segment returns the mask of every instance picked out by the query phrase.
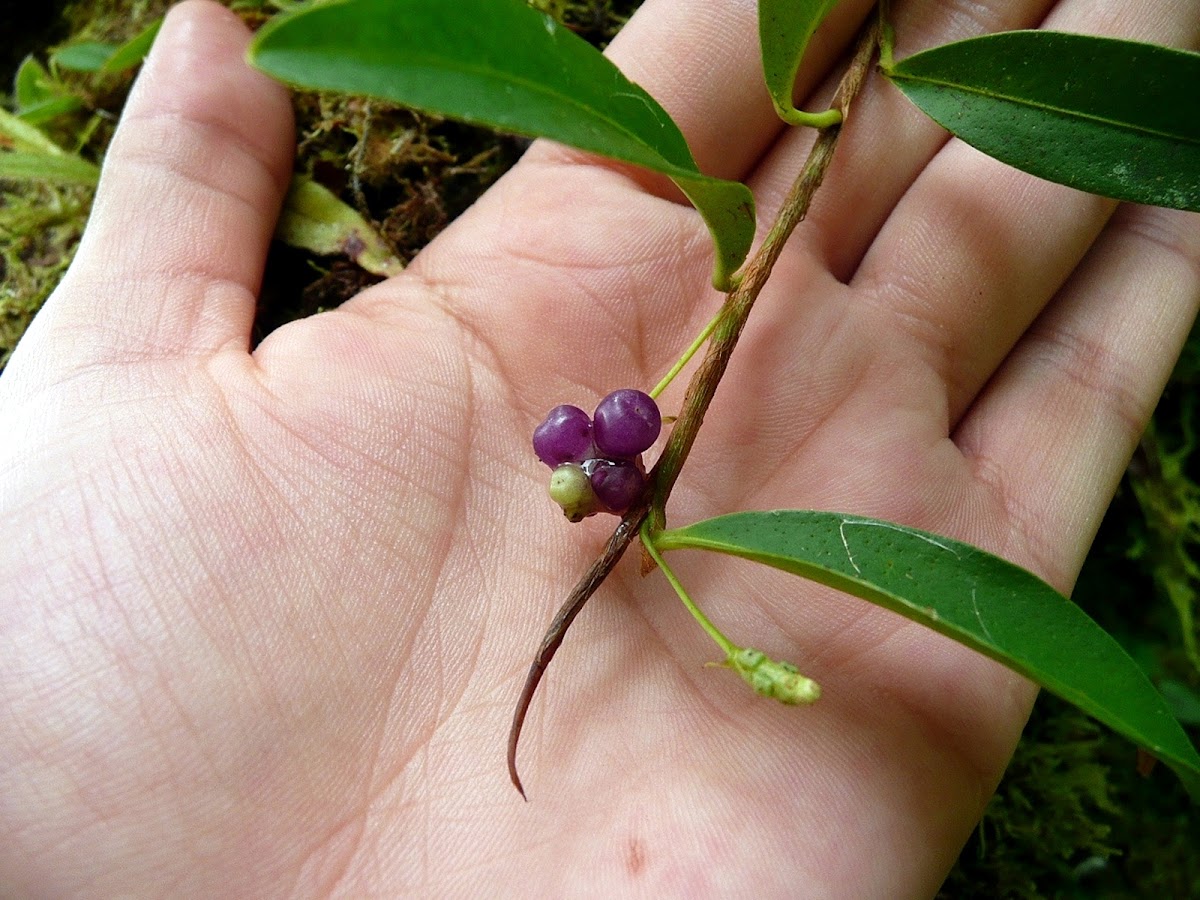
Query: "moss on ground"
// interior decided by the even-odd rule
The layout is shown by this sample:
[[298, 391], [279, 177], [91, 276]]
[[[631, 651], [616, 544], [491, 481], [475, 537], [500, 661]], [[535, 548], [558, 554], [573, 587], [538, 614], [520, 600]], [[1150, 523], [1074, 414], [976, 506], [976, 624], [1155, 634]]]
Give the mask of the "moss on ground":
[[[1041, 698], [1004, 781], [942, 890], [941, 897], [1200, 897], [1200, 819], [1172, 775], [1160, 766], [1147, 777], [1139, 774], [1133, 747], [1060, 700]], [[1200, 531], [1200, 500], [1192, 426], [1200, 363], [1200, 341], [1193, 338], [1103, 526], [1076, 590], [1076, 599], [1123, 643], [1159, 683], [1170, 687], [1180, 716], [1186, 718], [1190, 701], [1200, 706], [1200, 675], [1195, 660], [1195, 609], [1200, 570], [1193, 556]], [[297, 171], [311, 175], [372, 222], [401, 259], [410, 259], [520, 156], [526, 142], [377, 102], [303, 92], [295, 95], [298, 138]], [[70, 261], [89, 210], [90, 188], [0, 182], [0, 366]], [[287, 321], [338, 304], [377, 279], [352, 264], [276, 244], [270, 254], [256, 330], [259, 337]], [[37, 41], [125, 41], [168, 7], [168, 0], [79, 0], [67, 6], [58, 22], [30, 18], [13, 24], [13, 46], [44, 47], [38, 54], [44, 63], [49, 49]], [[44, 126], [55, 141], [93, 161], [101, 160], [131, 78], [64, 74], [64, 81], [85, 99], [84, 108]], [[641, 0], [531, 0], [597, 45], [604, 46]], [[253, 26], [269, 16], [271, 5], [263, 0], [226, 0]], [[4, 69], [7, 84], [19, 59], [13, 56]], [[1190, 731], [1197, 738], [1198, 715]]]
[[10, 194], [0, 190], [0, 369], [4, 365], [32, 318], [64, 273], [81, 235], [91, 194], [88, 188], [34, 185]]

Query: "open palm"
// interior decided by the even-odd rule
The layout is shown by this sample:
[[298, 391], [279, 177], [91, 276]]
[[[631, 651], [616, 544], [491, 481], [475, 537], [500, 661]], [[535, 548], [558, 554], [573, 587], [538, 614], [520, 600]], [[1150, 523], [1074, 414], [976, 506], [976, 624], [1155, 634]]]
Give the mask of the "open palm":
[[[573, 630], [530, 713], [521, 758], [530, 805], [509, 786], [502, 757], [511, 708], [544, 625], [615, 520], [569, 526], [548, 500], [528, 435], [545, 410], [562, 401], [588, 407], [612, 388], [653, 384], [719, 304], [707, 283], [712, 251], [697, 214], [651, 178], [542, 143], [400, 275], [333, 311], [285, 326], [248, 352], [255, 291], [292, 158], [285, 92], [242, 64], [247, 33], [222, 7], [192, 0], [172, 12], [114, 139], [88, 233], [71, 270], [18, 349], [0, 385], [0, 885], [20, 896], [606, 895], [923, 896], [936, 890], [999, 778], [1033, 699], [1029, 683], [941, 636], [861, 602], [731, 559], [678, 556], [679, 575], [731, 637], [795, 662], [825, 688], [817, 706], [794, 710], [755, 697], [733, 675], [703, 666], [717, 656], [657, 573], [643, 579], [626, 559]], [[1200, 238], [1188, 215], [1115, 205], [1011, 171], [945, 136], [884, 84], [872, 83], [854, 110], [829, 178], [762, 297], [667, 512], [673, 525], [741, 508], [816, 507], [890, 518], [989, 547], [1067, 590], [1200, 301]], [[612, 48], [622, 67], [676, 115], [706, 172], [747, 179], [769, 221], [812, 136], [780, 130], [759, 79], [752, 3], [651, 0]], [[1147, 2], [1113, 20], [1081, 0], [976, 3], [896, 4], [901, 53], [988, 29], [1047, 26], [1190, 45], [1200, 36], [1200, 18], [1188, 2]], [[843, 2], [800, 81], [816, 93], [870, 4]], [[669, 415], [681, 396], [675, 386], [660, 401]]]

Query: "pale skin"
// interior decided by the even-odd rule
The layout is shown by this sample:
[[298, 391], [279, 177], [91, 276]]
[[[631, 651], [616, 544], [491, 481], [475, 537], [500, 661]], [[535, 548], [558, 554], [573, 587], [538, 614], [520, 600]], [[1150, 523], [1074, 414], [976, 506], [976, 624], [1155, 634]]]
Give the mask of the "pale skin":
[[[76, 261], [0, 378], [0, 883], [17, 896], [686, 896], [927, 897], [937, 889], [1003, 772], [1035, 695], [1028, 681], [942, 637], [867, 604], [746, 563], [685, 553], [669, 557], [691, 594], [735, 641], [792, 661], [824, 688], [816, 706], [792, 709], [754, 696], [733, 673], [703, 665], [721, 657], [656, 572], [643, 579], [630, 553], [575, 625], [533, 703], [520, 756], [528, 804], [509, 785], [503, 749], [513, 704], [544, 625], [616, 520], [569, 525], [550, 503], [528, 436], [546, 410], [565, 401], [589, 408], [612, 388], [652, 386], [715, 311], [709, 241], [696, 214], [654, 178], [542, 144], [399, 275], [330, 312], [282, 327], [251, 352], [250, 328], [265, 252], [292, 163], [293, 134], [285, 90], [242, 63], [248, 33], [230, 13], [204, 0], [189, 0], [172, 11], [123, 117]], [[952, 140], [875, 77], [853, 111], [830, 176], [764, 292], [668, 508], [668, 525], [744, 508], [823, 508], [895, 520], [985, 546], [1068, 590], [1200, 303], [1200, 229], [1196, 215], [1113, 204], [1017, 173]], [[812, 139], [777, 122], [758, 74], [752, 2], [649, 0], [610, 51], [679, 120], [706, 172], [747, 179], [768, 222]], [[978, 3], [896, 3], [897, 55], [986, 30], [1044, 25], [1196, 47], [1200, 18], [1192, 0], [1115, 4], [989, 0]], [[843, 3], [801, 76], [799, 98], [819, 109], [829, 66], [850, 42], [867, 2]], [[677, 383], [660, 400], [669, 415], [682, 395]]]

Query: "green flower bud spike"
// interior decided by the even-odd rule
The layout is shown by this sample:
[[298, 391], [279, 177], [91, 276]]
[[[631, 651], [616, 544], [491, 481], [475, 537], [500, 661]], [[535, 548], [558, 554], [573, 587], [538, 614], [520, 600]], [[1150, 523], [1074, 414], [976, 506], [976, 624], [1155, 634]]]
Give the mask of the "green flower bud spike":
[[567, 518], [572, 522], [577, 522], [600, 511], [601, 505], [592, 487], [589, 476], [580, 465], [573, 463], [564, 463], [556, 468], [551, 476], [548, 491], [550, 496], [562, 509]]
[[819, 699], [821, 692], [817, 683], [799, 673], [795, 666], [787, 662], [772, 660], [761, 651], [750, 648], [741, 648], [729, 657], [723, 665], [733, 669], [760, 695], [773, 698], [787, 705], [810, 704]]
[[800, 674], [795, 665], [771, 659], [763, 652], [755, 649], [739, 647], [726, 637], [707, 617], [693, 601], [654, 545], [648, 522], [640, 531], [643, 545], [691, 614], [726, 655], [725, 661], [717, 665], [733, 669], [759, 694], [789, 705], [811, 704], [820, 697], [821, 691], [818, 683]]

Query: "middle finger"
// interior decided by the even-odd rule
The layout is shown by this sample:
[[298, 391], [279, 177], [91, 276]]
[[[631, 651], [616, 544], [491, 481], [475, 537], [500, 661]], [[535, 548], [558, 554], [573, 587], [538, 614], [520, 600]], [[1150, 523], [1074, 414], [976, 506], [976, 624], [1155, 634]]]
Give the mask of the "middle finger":
[[[912, 339], [918, 357], [936, 373], [946, 388], [948, 425], [952, 427], [1009, 350], [1082, 259], [1115, 209], [1115, 202], [1041, 180], [999, 162], [954, 139], [939, 152], [897, 204], [851, 280], [866, 313], [883, 333]], [[1194, 4], [1163, 0], [1148, 0], [1117, 21], [1092, 4], [1072, 0], [1058, 4], [1044, 23], [1046, 28], [1093, 33], [1111, 33], [1134, 39], [1186, 46], [1194, 42], [1200, 18]]]

